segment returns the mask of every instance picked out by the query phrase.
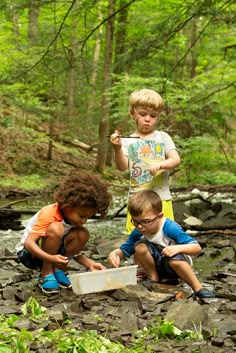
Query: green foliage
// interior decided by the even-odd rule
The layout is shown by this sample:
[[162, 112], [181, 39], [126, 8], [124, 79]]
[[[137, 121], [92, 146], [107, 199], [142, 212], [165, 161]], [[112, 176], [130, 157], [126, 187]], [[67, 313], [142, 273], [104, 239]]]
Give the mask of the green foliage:
[[[0, 352], [9, 353], [29, 353], [31, 345], [40, 345], [50, 347], [52, 352], [63, 353], [127, 353], [135, 352], [136, 353], [142, 353], [144, 350], [148, 353], [153, 353], [152, 344], [166, 338], [171, 339], [186, 340], [184, 339], [202, 340], [201, 332], [196, 331], [182, 331], [175, 327], [173, 322], [161, 321], [157, 318], [155, 322], [136, 333], [136, 338], [132, 340], [129, 347], [125, 347], [120, 343], [111, 341], [107, 338], [97, 334], [97, 332], [92, 330], [85, 332], [72, 328], [68, 325], [63, 329], [57, 329], [53, 331], [46, 331], [42, 328], [33, 332], [29, 332], [25, 330], [16, 330], [14, 325], [21, 316], [12, 315], [8, 316], [1, 315], [0, 320]], [[32, 296], [22, 307], [22, 314], [33, 321], [41, 322], [47, 318], [47, 309], [39, 305], [39, 304]]]
[[201, 334], [201, 333], [196, 330], [195, 331], [187, 330], [181, 330], [177, 328], [174, 324], [174, 322], [164, 321], [166, 320], [161, 320], [157, 317], [155, 321], [153, 324], [148, 326], [138, 333], [136, 334], [140, 336], [140, 338], [151, 337], [156, 337], [158, 341], [159, 340], [165, 338], [165, 337], [181, 339], [189, 338], [194, 339], [198, 339], [202, 340], [203, 338]]
[[49, 184], [49, 180], [45, 178], [41, 177], [37, 174], [33, 174], [31, 175], [26, 175], [22, 176], [14, 175], [10, 175], [6, 177], [2, 177], [1, 180], [1, 186], [8, 187], [16, 187], [27, 190], [40, 189], [46, 188]]
[[[0, 4], [0, 75], [1, 79], [0, 92], [1, 103], [8, 103], [0, 105], [0, 125], [16, 130], [27, 129], [40, 129], [58, 136], [65, 133], [89, 144], [99, 141], [98, 131], [104, 126], [101, 106], [104, 93], [104, 77], [107, 72], [115, 73], [115, 64], [120, 68], [120, 74], [112, 75], [112, 83], [106, 92], [110, 100], [111, 113], [109, 117], [110, 131], [116, 128], [124, 133], [133, 131], [134, 125], [128, 114], [128, 97], [132, 90], [147, 87], [159, 91], [165, 100], [166, 106], [163, 117], [158, 124], [158, 129], [162, 129], [181, 138], [211, 136], [216, 140], [209, 148], [209, 170], [203, 151], [199, 151], [203, 157], [194, 155], [194, 162], [200, 162], [206, 173], [201, 181], [209, 183], [209, 176], [212, 172], [212, 181], [234, 180], [233, 162], [229, 152], [235, 144], [235, 88], [236, 76], [234, 51], [235, 47], [235, 4], [231, 1], [191, 1], [171, 0], [154, 2], [150, 0], [130, 2], [127, 8], [127, 22], [119, 22], [117, 17], [124, 14], [124, 10], [119, 12], [122, 2], [115, 5], [113, 55], [115, 63], [104, 69], [106, 32], [105, 30], [108, 1], [96, 2], [92, 3], [86, 0], [78, 2], [53, 1], [53, 7], [50, 1], [32, 2], [16, 0], [13, 5], [8, 0]], [[22, 140], [22, 148], [10, 147], [5, 161], [0, 160], [3, 166], [2, 173], [35, 174], [43, 166], [43, 174], [48, 167], [34, 155], [30, 153], [30, 146]], [[196, 170], [186, 154], [190, 151], [184, 140], [180, 144], [186, 147], [183, 182], [194, 183], [196, 179]], [[123, 29], [123, 51], [117, 55], [118, 36]], [[217, 166], [215, 143], [224, 145], [224, 149], [216, 151], [220, 162]], [[183, 122], [189, 123], [189, 131], [184, 131]], [[220, 163], [223, 162], [225, 177], [221, 172]], [[32, 9], [35, 16], [30, 17]], [[33, 140], [34, 145], [40, 141]], [[63, 123], [63, 132], [60, 124]]]
[[22, 305], [21, 310], [24, 315], [30, 314], [30, 318], [33, 319], [37, 318], [45, 319], [43, 318], [47, 317], [47, 309], [39, 304], [35, 298], [31, 297]]
[[230, 154], [226, 157], [221, 151], [221, 146], [215, 138], [206, 135], [201, 137], [191, 137], [190, 139], [182, 140], [176, 138], [176, 141], [180, 148], [180, 152], [182, 160], [181, 166], [183, 173], [184, 171], [185, 184], [191, 183], [206, 184], [231, 184], [235, 183], [236, 179], [234, 171], [236, 168], [235, 158]]

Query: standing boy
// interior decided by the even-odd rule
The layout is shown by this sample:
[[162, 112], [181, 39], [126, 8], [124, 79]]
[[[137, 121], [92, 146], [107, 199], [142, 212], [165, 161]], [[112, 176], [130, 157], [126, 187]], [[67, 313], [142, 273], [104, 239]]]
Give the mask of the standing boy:
[[[68, 177], [60, 186], [55, 194], [55, 203], [44, 207], [30, 219], [19, 244], [17, 244], [16, 249], [19, 260], [27, 267], [33, 269], [40, 268], [40, 273], [38, 277], [38, 285], [44, 293], [51, 294], [60, 292], [60, 288], [70, 288], [71, 284], [63, 269], [65, 269], [71, 256], [79, 254], [89, 240], [89, 231], [82, 225], [91, 217], [98, 213], [103, 217], [106, 213], [112, 196], [107, 192], [107, 187], [97, 175], [92, 175], [85, 173], [78, 173], [78, 174]], [[75, 258], [77, 262], [90, 270], [101, 270], [105, 268], [101, 263], [96, 263], [83, 254]]]
[[[110, 136], [110, 141], [113, 145], [115, 154], [115, 161], [118, 169], [124, 171], [129, 168], [130, 173], [129, 192], [128, 198], [134, 193], [143, 189], [151, 189], [158, 193], [162, 199], [164, 216], [174, 220], [170, 190], [169, 189], [169, 169], [176, 167], [180, 164], [180, 158], [174, 143], [169, 135], [162, 131], [154, 130], [158, 120], [159, 116], [163, 109], [164, 104], [161, 96], [156, 91], [148, 89], [142, 89], [131, 93], [129, 100], [129, 107], [130, 115], [134, 121], [137, 129], [127, 138], [121, 138], [117, 130]], [[127, 217], [126, 229], [128, 234], [133, 230], [133, 226], [130, 220], [130, 216], [128, 212]]]
[[136, 259], [143, 268], [150, 282], [160, 282], [164, 279], [173, 280], [180, 278], [190, 286], [194, 292], [195, 296], [202, 298], [209, 298], [215, 296], [213, 292], [203, 288], [191, 267], [192, 263], [191, 256], [197, 255], [202, 251], [198, 241], [183, 231], [183, 230], [177, 223], [163, 216], [161, 199], [157, 193], [151, 190], [142, 190], [133, 195], [128, 202], [128, 209], [130, 213], [132, 222], [136, 228], [132, 232], [126, 242], [120, 246], [120, 248], [113, 251], [108, 255], [108, 260], [111, 265], [115, 267], [119, 267], [120, 261], [134, 254]]

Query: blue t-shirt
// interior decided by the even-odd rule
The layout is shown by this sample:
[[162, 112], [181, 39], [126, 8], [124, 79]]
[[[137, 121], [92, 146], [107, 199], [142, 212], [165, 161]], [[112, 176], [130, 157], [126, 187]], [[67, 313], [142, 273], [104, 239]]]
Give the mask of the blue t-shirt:
[[[180, 225], [173, 221], [165, 217], [163, 220], [162, 226], [156, 234], [151, 236], [151, 237], [144, 235], [136, 229], [133, 230], [129, 236], [126, 242], [121, 245], [120, 248], [123, 253], [125, 257], [130, 257], [134, 252], [135, 248], [135, 244], [142, 238], [144, 238], [151, 242], [164, 248], [169, 245], [184, 244], [198, 244], [198, 241], [184, 231]], [[192, 264], [191, 257], [186, 255], [189, 263]]]

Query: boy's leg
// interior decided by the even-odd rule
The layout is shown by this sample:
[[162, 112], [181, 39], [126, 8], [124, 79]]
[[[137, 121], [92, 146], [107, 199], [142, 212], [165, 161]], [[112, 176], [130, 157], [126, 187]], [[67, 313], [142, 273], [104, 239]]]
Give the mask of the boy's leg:
[[172, 200], [162, 200], [162, 209], [164, 216], [172, 220], [174, 220], [174, 216]]
[[[66, 234], [63, 238], [63, 240], [61, 246], [59, 250], [59, 253], [68, 257], [79, 254], [84, 247], [87, 242], [89, 238], [89, 233], [87, 229], [83, 227], [79, 227], [81, 228], [74, 228]], [[60, 287], [65, 288], [71, 288], [71, 283], [69, 279], [63, 270], [55, 268], [54, 269], [54, 275], [60, 286]]]
[[89, 239], [89, 232], [85, 227], [82, 227], [78, 228], [74, 228], [66, 235], [65, 240], [65, 251], [63, 255], [64, 255], [68, 257], [75, 255], [81, 252], [88, 241]]
[[[42, 249], [49, 254], [54, 255], [58, 254], [58, 251], [61, 245], [62, 240], [64, 233], [64, 227], [62, 223], [57, 222], [50, 224], [49, 227], [48, 226], [45, 237], [42, 237]], [[45, 261], [42, 262], [41, 273], [41, 277], [44, 277], [49, 274], [53, 274], [54, 270], [54, 267], [52, 263]]]
[[194, 292], [198, 292], [202, 287], [202, 286], [192, 269], [188, 262], [179, 260], [170, 260], [169, 263], [169, 265], [172, 269], [179, 277], [181, 279], [185, 282], [192, 288]]
[[126, 232], [128, 236], [134, 229], [135, 228], [131, 221], [131, 216], [128, 210], [127, 211], [126, 226]]
[[148, 278], [154, 281], [158, 281], [160, 279], [159, 278], [156, 267], [155, 261], [149, 250], [147, 245], [146, 244], [141, 242], [142, 243], [137, 244], [135, 248], [135, 260], [136, 258], [138, 262], [141, 267], [143, 267], [144, 270], [147, 275]]

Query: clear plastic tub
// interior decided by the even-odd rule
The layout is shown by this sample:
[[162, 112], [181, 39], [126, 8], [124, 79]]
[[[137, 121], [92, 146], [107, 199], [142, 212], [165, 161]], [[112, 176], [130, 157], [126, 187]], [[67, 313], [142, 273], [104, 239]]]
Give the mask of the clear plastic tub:
[[128, 285], [137, 285], [137, 265], [126, 266], [117, 268], [107, 269], [99, 271], [85, 272], [84, 273], [72, 274], [68, 276], [70, 279], [72, 285], [72, 289], [75, 294], [84, 294], [111, 290], [123, 288]]

